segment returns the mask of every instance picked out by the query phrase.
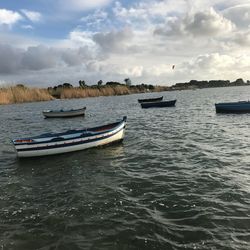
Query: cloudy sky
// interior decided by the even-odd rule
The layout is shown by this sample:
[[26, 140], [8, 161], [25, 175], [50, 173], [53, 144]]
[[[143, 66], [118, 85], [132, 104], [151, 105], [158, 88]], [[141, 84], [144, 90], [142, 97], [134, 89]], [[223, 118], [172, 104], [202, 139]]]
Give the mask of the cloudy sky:
[[222, 79], [233, 80], [240, 78], [250, 81], [250, 0], [119, 0], [32, 0], [12, 1], [0, 1], [0, 84], [22, 83], [35, 86], [53, 86], [60, 83], [69, 82], [76, 86], [79, 80], [85, 80], [87, 84], [96, 84], [97, 80], [122, 82], [126, 78], [130, 78], [134, 84], [146, 83], [150, 84], [169, 85], [194, 79], [201, 80]]

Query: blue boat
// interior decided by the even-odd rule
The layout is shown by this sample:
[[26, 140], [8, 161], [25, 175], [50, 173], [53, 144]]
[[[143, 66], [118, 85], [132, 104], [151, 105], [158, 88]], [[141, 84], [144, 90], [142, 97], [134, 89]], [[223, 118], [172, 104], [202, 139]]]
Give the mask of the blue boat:
[[250, 101], [240, 101], [238, 102], [233, 102], [223, 103], [219, 103], [215, 104], [216, 112], [219, 113], [250, 113]]
[[171, 107], [175, 106], [176, 100], [171, 100], [169, 101], [165, 101], [153, 102], [141, 103], [141, 107], [144, 108], [158, 108], [167, 107]]

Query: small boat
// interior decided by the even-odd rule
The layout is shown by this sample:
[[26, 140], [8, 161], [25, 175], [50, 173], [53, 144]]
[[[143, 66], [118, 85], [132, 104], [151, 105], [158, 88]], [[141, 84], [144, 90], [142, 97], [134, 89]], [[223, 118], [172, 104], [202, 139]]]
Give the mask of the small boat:
[[47, 118], [63, 118], [79, 116], [84, 116], [85, 114], [86, 107], [84, 107], [80, 109], [74, 109], [66, 110], [60, 109], [62, 110], [45, 110], [42, 112], [46, 119]]
[[250, 101], [240, 101], [238, 102], [233, 102], [223, 103], [219, 103], [215, 104], [216, 112], [219, 113], [250, 113]]
[[127, 119], [125, 115], [122, 120], [117, 122], [101, 126], [96, 127], [77, 130], [69, 130], [65, 132], [59, 133], [51, 133], [43, 134], [39, 136], [28, 138], [16, 139], [12, 140], [18, 157], [28, 157], [45, 156], [65, 153], [82, 150], [103, 145], [108, 144], [122, 140], [124, 136]]
[[163, 101], [155, 102], [141, 103], [141, 107], [144, 108], [148, 108], [155, 107], [159, 108], [164, 107], [171, 107], [175, 106], [176, 100], [172, 100], [170, 101]]
[[155, 98], [142, 99], [138, 99], [138, 101], [139, 103], [152, 102], [162, 101], [163, 97], [163, 96]]

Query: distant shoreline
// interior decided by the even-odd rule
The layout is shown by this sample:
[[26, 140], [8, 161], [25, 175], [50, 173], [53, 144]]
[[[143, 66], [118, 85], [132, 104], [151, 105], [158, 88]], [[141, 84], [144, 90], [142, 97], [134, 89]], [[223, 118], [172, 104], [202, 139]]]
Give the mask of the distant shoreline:
[[231, 82], [228, 80], [218, 80], [202, 81], [192, 80], [188, 82], [182, 83], [177, 83], [169, 88], [171, 88], [171, 90], [178, 90], [197, 89], [209, 88], [226, 87], [231, 87], [244, 86], [248, 86], [250, 85], [250, 81], [248, 79], [246, 82], [241, 78], [240, 78], [236, 80], [232, 82]]
[[68, 87], [61, 85], [57, 86], [53, 88], [44, 89], [40, 88], [30, 88], [20, 84], [15, 86], [4, 88], [0, 88], [0, 105], [7, 104], [13, 104], [31, 102], [47, 101], [57, 99], [64, 99], [83, 98], [90, 97], [107, 96], [130, 95], [128, 94], [143, 93], [158, 92], [167, 91], [170, 87], [148, 85], [142, 84], [144, 85], [129, 86], [121, 84], [109, 85], [98, 86], [94, 85], [92, 86], [76, 87]]
[[31, 102], [47, 101], [57, 99], [63, 99], [84, 98], [88, 97], [109, 96], [126, 95], [140, 93], [148, 93], [168, 91], [185, 90], [191, 90], [207, 88], [225, 87], [229, 87], [250, 86], [250, 81], [245, 82], [241, 79], [237, 79], [237, 80], [233, 82], [221, 80], [203, 81], [191, 80], [190, 82], [182, 83], [178, 83], [172, 86], [159, 86], [142, 84], [140, 85], [126, 85], [112, 82], [109, 84], [99, 86], [99, 85], [75, 87], [69, 84], [65, 84], [47, 88], [31, 88], [21, 84], [14, 86], [4, 88], [0, 88], [0, 105], [7, 104], [13, 104]]

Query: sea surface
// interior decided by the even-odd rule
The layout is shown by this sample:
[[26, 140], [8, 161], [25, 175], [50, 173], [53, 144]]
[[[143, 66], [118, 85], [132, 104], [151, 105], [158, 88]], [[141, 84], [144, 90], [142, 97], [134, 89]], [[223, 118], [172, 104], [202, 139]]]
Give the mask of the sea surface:
[[[51, 101], [0, 106], [0, 250], [33, 250], [72, 249], [111, 250], [206, 249], [249, 250], [250, 244], [250, 114], [216, 114], [214, 104], [218, 102], [250, 100], [250, 87], [221, 88], [140, 94], [121, 96]], [[48, 132], [57, 132], [105, 124], [121, 119], [125, 115], [129, 118], [124, 141], [118, 144], [61, 155], [21, 160], [16, 157], [11, 138], [34, 136]], [[69, 119], [44, 119], [41, 112], [46, 109], [77, 108], [87, 106], [86, 116]], [[177, 99], [176, 108], [142, 109], [137, 101], [138, 98], [162, 96], [166, 100]]]

